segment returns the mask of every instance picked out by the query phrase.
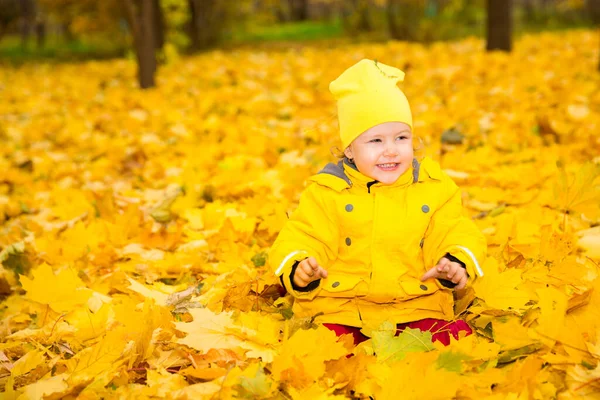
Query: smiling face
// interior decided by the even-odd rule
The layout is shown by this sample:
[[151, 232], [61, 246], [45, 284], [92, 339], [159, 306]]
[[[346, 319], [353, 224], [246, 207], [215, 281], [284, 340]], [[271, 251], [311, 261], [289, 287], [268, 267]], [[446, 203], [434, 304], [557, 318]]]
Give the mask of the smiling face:
[[353, 159], [358, 170], [364, 175], [385, 184], [393, 184], [405, 172], [410, 168], [414, 156], [412, 134], [410, 126], [401, 122], [387, 122], [375, 126], [362, 133], [344, 151], [346, 157]]

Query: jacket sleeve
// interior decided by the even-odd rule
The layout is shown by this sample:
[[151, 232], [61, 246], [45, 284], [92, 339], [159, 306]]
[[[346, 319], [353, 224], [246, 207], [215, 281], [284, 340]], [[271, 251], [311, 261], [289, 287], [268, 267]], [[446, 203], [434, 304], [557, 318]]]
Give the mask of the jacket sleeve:
[[269, 263], [275, 274], [280, 277], [287, 291], [297, 298], [310, 299], [314, 298], [320, 290], [320, 285], [311, 291], [302, 291], [294, 290], [290, 274], [295, 263], [311, 256], [315, 257], [321, 267], [327, 269], [331, 261], [336, 258], [338, 250], [338, 227], [333, 208], [327, 206], [327, 202], [324, 196], [328, 189], [321, 186], [316, 183], [311, 183], [302, 194], [298, 208], [293, 213], [282, 229], [270, 250], [269, 257]]
[[427, 229], [423, 243], [423, 252], [426, 269], [433, 268], [442, 257], [448, 253], [455, 257], [464, 263], [470, 278], [469, 283], [485, 274], [481, 266], [485, 258], [487, 246], [485, 238], [474, 222], [463, 214], [460, 188], [449, 178], [446, 178], [443, 183], [446, 187], [445, 193], [449, 194], [448, 198], [434, 213]]

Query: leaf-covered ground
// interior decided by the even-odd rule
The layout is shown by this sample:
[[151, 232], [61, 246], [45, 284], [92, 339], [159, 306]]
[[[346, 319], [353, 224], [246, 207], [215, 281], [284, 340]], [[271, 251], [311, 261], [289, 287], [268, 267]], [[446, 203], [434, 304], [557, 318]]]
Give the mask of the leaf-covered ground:
[[[407, 43], [364, 44], [332, 49], [296, 46], [285, 50], [215, 51], [161, 67], [157, 89], [141, 92], [135, 87], [135, 65], [129, 61], [92, 62], [84, 64], [0, 67], [0, 260], [0, 316], [0, 384], [4, 398], [295, 398], [493, 398], [534, 399], [579, 397], [600, 398], [600, 100], [599, 47], [597, 31], [524, 36], [511, 54], [486, 54], [479, 39], [424, 47]], [[276, 280], [265, 264], [268, 248], [298, 200], [305, 179], [333, 158], [329, 148], [338, 145], [334, 104], [326, 87], [344, 69], [364, 56], [402, 68], [407, 74], [403, 88], [412, 104], [416, 133], [423, 141], [426, 155], [438, 160], [463, 189], [465, 207], [488, 238], [489, 250], [485, 276], [456, 302], [456, 314], [470, 323], [477, 333], [444, 347], [428, 343], [428, 334], [410, 330], [393, 339], [391, 326], [382, 324], [371, 339], [352, 351], [350, 344], [322, 327], [293, 317], [290, 296], [282, 296]]]

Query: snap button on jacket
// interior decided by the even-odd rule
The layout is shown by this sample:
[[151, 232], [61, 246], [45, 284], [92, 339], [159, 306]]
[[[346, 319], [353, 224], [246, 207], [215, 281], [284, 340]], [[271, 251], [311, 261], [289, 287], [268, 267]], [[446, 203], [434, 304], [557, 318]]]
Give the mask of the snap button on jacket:
[[[401, 323], [428, 318], [453, 320], [453, 293], [435, 280], [421, 282], [420, 277], [448, 252], [465, 263], [471, 282], [484, 273], [481, 268], [486, 248], [485, 238], [473, 222], [463, 214], [460, 189], [441, 169], [436, 162], [426, 157], [421, 163], [414, 161], [412, 167], [392, 185], [383, 185], [363, 175], [347, 160], [338, 164], [329, 164], [319, 173], [311, 177], [298, 206], [274, 242], [269, 255], [269, 263], [276, 275], [281, 276], [286, 289], [295, 297], [293, 311], [297, 317], [312, 317], [318, 314], [317, 321], [361, 327], [367, 324], [385, 320]], [[317, 288], [307, 292], [294, 291], [289, 277], [293, 264], [313, 255], [322, 267], [328, 271], [328, 278], [322, 279]]]

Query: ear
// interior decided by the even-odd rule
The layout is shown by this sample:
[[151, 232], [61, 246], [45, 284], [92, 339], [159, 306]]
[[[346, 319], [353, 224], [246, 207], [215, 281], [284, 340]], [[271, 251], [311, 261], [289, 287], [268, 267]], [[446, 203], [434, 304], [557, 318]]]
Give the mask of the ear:
[[344, 151], [345, 156], [349, 159], [353, 159], [353, 155], [352, 151], [351, 146], [348, 146]]

